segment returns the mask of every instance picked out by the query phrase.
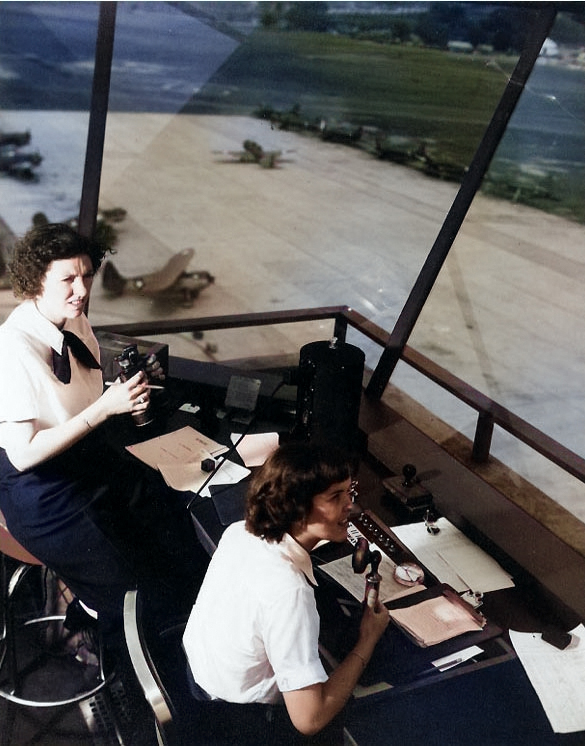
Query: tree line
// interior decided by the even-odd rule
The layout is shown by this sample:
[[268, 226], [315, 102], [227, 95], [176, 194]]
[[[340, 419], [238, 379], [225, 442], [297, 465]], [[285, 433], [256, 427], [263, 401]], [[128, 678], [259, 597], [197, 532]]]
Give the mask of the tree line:
[[[364, 12], [338, 13], [337, 3], [317, 2], [261, 2], [260, 26], [270, 30], [334, 33], [382, 43], [394, 43], [417, 42], [429, 47], [446, 48], [449, 41], [469, 42], [474, 48], [482, 47], [503, 53], [518, 53], [522, 48], [529, 15], [535, 10], [525, 3], [500, 3], [450, 2], [412, 3], [412, 12], [404, 12], [405, 4], [392, 2], [364, 3]], [[565, 14], [560, 14], [555, 29], [559, 43], [585, 44], [585, 31], [582, 25], [573, 23]]]

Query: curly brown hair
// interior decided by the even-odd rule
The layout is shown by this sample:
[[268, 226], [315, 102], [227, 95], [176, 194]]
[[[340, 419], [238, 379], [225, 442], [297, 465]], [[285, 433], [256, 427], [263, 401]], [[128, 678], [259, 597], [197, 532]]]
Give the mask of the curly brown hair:
[[17, 298], [35, 298], [41, 293], [43, 282], [50, 264], [55, 260], [68, 259], [82, 255], [89, 255], [94, 272], [98, 271], [105, 255], [105, 250], [90, 239], [83, 237], [67, 224], [57, 223], [34, 226], [16, 242], [12, 259], [9, 269], [13, 291]]
[[328, 490], [331, 485], [352, 478], [355, 471], [355, 465], [344, 452], [337, 449], [303, 442], [291, 442], [280, 446], [270, 455], [260, 470], [253, 475], [247, 494], [245, 516], [247, 531], [270, 541], [280, 542], [284, 534], [291, 531], [294, 524], [305, 521], [311, 510], [314, 496]]

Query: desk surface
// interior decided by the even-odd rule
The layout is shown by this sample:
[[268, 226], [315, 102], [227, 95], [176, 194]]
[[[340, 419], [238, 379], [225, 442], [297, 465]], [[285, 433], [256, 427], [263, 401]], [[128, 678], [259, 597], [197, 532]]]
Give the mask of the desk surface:
[[346, 725], [356, 742], [362, 746], [388, 746], [393, 743], [402, 746], [584, 746], [585, 733], [554, 734], [538, 698], [518, 659], [512, 659], [496, 666], [478, 667], [473, 675], [443, 678], [433, 686], [422, 689], [392, 689], [372, 697], [353, 699], [346, 712]]
[[[375, 653], [360, 682], [363, 687], [370, 687], [382, 683], [394, 686], [421, 686], [433, 683], [438, 678], [448, 677], [471, 671], [479, 662], [483, 665], [491, 665], [508, 659], [514, 655], [510, 647], [501, 637], [502, 630], [489, 620], [485, 628], [475, 633], [468, 633], [428, 648], [421, 648], [413, 643], [397, 628], [391, 625], [378, 645]], [[319, 568], [325, 562], [351, 552], [351, 546], [347, 543], [343, 545], [326, 545], [312, 554], [319, 584], [315, 593], [321, 621], [321, 634], [320, 639], [324, 655], [331, 665], [344, 658], [355, 644], [361, 618], [361, 606], [350, 594]], [[193, 504], [192, 513], [198, 536], [208, 550], [212, 553], [226, 526], [220, 521], [218, 511], [213, 499], [205, 498]], [[472, 645], [478, 645], [484, 651], [479, 658], [448, 672], [441, 672], [432, 666], [431, 662], [443, 656], [449, 655]], [[223, 496], [231, 497], [243, 507], [244, 491], [239, 487], [227, 487]], [[404, 547], [400, 554], [401, 561], [414, 558]], [[436, 580], [426, 573], [432, 585]]]
[[[389, 659], [394, 661], [394, 680], [400, 686], [356, 700], [351, 715], [351, 731], [360, 743], [387, 746], [389, 730], [402, 746], [418, 746], [422, 744], [468, 744], [494, 746], [526, 744], [580, 744], [583, 734], [573, 734], [578, 740], [554, 738], [529, 682], [504, 637], [490, 636], [484, 641], [486, 655], [469, 666], [459, 666], [447, 672], [427, 675], [429, 649], [412, 650], [413, 646], [403, 634], [394, 629], [365, 673], [363, 684], [368, 685], [387, 678]], [[511, 671], [526, 690], [515, 694], [529, 702], [537, 714], [529, 722], [538, 724], [538, 738], [522, 740], [482, 740], [481, 730], [485, 725], [470, 706], [468, 712], [474, 728], [450, 727], [450, 722], [457, 722], [465, 693], [473, 690], [477, 699], [473, 705], [492, 702], [497, 709]], [[121, 443], [136, 442], [188, 424], [220, 442], [229, 443], [230, 424], [215, 417], [222, 398], [217, 398], [195, 416], [176, 410], [185, 402], [199, 403], [191, 382], [184, 383], [171, 381], [154, 428], [145, 428], [138, 432], [130, 422], [116, 428], [111, 437]], [[528, 581], [523, 587], [486, 594], [484, 606], [486, 617], [505, 629], [511, 626], [517, 629], [542, 629], [542, 619], [551, 616], [548, 606], [537, 601], [538, 591]], [[382, 480], [389, 472], [365, 455], [360, 470], [360, 501], [364, 508], [370, 508], [390, 524], [402, 520], [384, 500]], [[216, 544], [224, 528], [212, 499], [194, 501], [192, 514], [210, 539], [210, 549]], [[359, 617], [339, 619], [335, 605], [325, 600], [322, 610], [325, 634], [330, 629], [347, 630], [346, 640], [350, 638], [349, 631]], [[439, 720], [420, 716], [427, 705], [420, 701], [412, 709], [410, 695], [424, 686], [426, 704], [434, 700], [442, 702]], [[414, 738], [403, 738], [395, 725], [404, 718], [415, 717], [420, 728], [405, 727]], [[288, 434], [292, 422], [285, 414], [279, 423], [272, 423], [269, 428], [257, 427], [257, 431], [275, 429]], [[510, 715], [512, 727], [504, 727], [504, 733], [516, 733], [518, 724], [526, 726], [516, 707]], [[438, 739], [422, 738], [422, 729], [430, 727]], [[324, 583], [319, 593], [330, 594], [333, 586]], [[332, 626], [328, 625], [327, 615], [334, 609]], [[387, 706], [392, 700], [398, 704], [398, 710]], [[567, 629], [574, 627], [573, 618], [567, 622]], [[433, 650], [431, 660], [438, 657], [438, 650]], [[472, 670], [475, 676], [462, 676]], [[443, 702], [444, 691], [450, 693]], [[510, 704], [510, 696], [503, 703]]]
[[[123, 449], [124, 445], [142, 440], [189, 425], [220, 442], [231, 445], [229, 438], [236, 426], [226, 418], [216, 416], [222, 409], [225, 390], [206, 379], [202, 382], [171, 377], [167, 382], [165, 392], [153, 392], [153, 403], [157, 409], [154, 424], [137, 429], [129, 417], [114, 418], [108, 424], [110, 437]], [[577, 616], [543, 593], [542, 588], [518, 568], [508, 569], [514, 576], [518, 586], [512, 591], [501, 591], [486, 595], [484, 606], [486, 616], [505, 629], [510, 627], [523, 631], [540, 631], [546, 626], [557, 626], [566, 630], [572, 629], [581, 621]], [[397, 525], [410, 520], [393, 501], [389, 500], [382, 484], [383, 479], [389, 475], [389, 470], [367, 454], [363, 454], [359, 472], [360, 502], [363, 509], [371, 509], [386, 525]], [[252, 432], [276, 430], [284, 437], [288, 436], [295, 421], [286, 401], [277, 403], [273, 409], [264, 406], [265, 420], [254, 423]], [[208, 512], [205, 523], [215, 543], [221, 534], [221, 525], [215, 527], [211, 507], [200, 509]], [[196, 415], [178, 410], [187, 401], [201, 406]], [[491, 554], [490, 547], [483, 547]]]

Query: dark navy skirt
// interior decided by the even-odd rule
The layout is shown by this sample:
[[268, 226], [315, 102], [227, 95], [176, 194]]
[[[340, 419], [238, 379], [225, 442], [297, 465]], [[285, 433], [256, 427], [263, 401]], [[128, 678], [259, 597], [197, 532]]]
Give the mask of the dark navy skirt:
[[182, 495], [168, 488], [159, 473], [129, 455], [125, 457], [107, 444], [99, 428], [65, 453], [29, 470], [20, 473], [13, 467], [4, 450], [0, 448], [0, 506], [12, 535], [33, 555], [58, 575], [81, 600], [100, 614], [101, 618], [121, 622], [125, 590], [139, 586], [148, 600], [162, 608], [172, 607], [179, 613], [190, 609], [203, 576], [208, 559], [198, 542]]

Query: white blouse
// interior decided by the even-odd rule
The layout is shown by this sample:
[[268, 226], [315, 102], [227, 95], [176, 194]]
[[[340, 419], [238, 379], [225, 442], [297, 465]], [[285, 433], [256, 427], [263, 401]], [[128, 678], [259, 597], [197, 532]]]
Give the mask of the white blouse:
[[[103, 391], [102, 371], [84, 368], [69, 351], [71, 367], [71, 382], [67, 385], [58, 380], [52, 369], [52, 349], [61, 354], [63, 342], [63, 333], [39, 312], [33, 300], [25, 300], [13, 310], [9, 317], [0, 327], [0, 447], [6, 447], [3, 423], [37, 420], [41, 429], [51, 427], [65, 422], [95, 401]], [[99, 347], [86, 315], [66, 321], [65, 328], [73, 332], [84, 342], [99, 362]]]

